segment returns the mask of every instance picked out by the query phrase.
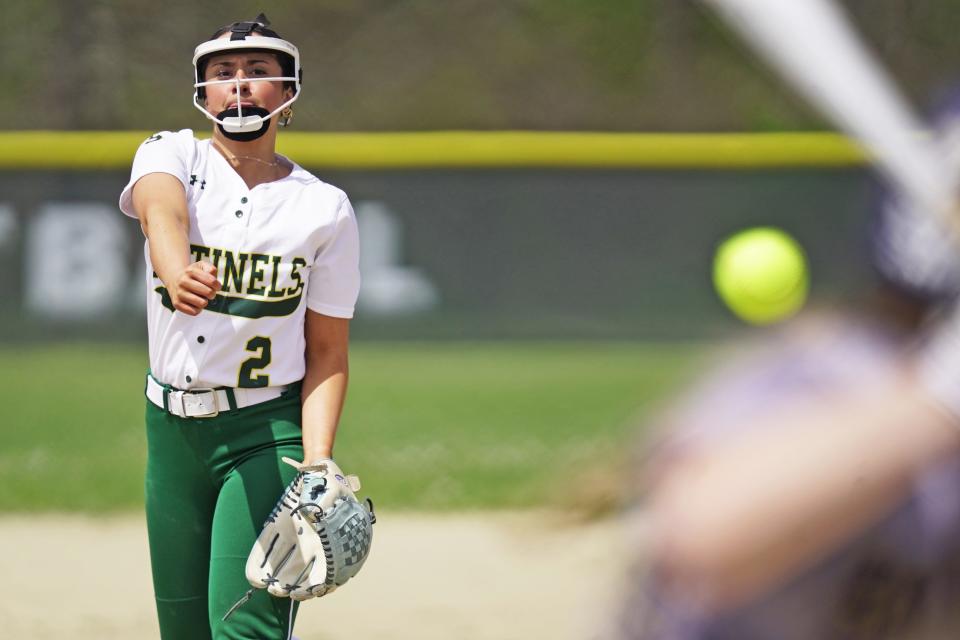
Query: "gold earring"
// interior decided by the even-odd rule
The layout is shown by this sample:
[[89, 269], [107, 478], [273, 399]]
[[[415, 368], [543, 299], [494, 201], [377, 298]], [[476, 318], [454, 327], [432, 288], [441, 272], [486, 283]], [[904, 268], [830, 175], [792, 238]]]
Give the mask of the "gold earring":
[[288, 106], [281, 111], [279, 115], [278, 122], [279, 127], [285, 127], [289, 125], [292, 120], [293, 116], [293, 112], [292, 108]]

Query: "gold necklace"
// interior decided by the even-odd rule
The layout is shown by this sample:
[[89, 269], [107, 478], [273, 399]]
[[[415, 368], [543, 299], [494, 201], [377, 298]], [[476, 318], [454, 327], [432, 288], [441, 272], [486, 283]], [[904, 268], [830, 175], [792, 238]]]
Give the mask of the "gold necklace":
[[273, 162], [269, 162], [256, 157], [251, 156], [237, 155], [232, 155], [233, 159], [236, 160], [242, 159], [255, 161], [270, 167], [276, 167], [280, 165], [279, 160], [274, 160]]
[[235, 163], [236, 161], [241, 159], [254, 161], [270, 167], [278, 167], [280, 163], [275, 154], [274, 157], [274, 161], [270, 162], [253, 156], [239, 155], [233, 153], [226, 148], [218, 141], [214, 137], [214, 143], [222, 152], [228, 156], [228, 159]]

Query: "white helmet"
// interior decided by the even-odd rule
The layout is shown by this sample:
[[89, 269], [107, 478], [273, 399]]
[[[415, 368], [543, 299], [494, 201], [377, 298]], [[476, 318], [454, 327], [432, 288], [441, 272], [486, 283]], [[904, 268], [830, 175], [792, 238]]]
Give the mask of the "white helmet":
[[[300, 96], [302, 73], [298, 48], [291, 43], [279, 37], [277, 33], [268, 28], [269, 22], [262, 12], [254, 21], [237, 22], [220, 30], [209, 40], [197, 46], [193, 58], [195, 77], [193, 103], [206, 117], [218, 124], [221, 130], [227, 137], [238, 140], [251, 140], [260, 137], [267, 131], [271, 118], [288, 107]], [[207, 60], [213, 55], [238, 51], [257, 51], [261, 50], [276, 53], [280, 62], [283, 76], [278, 77], [254, 78], [204, 81]], [[263, 108], [255, 107], [243, 109], [240, 102], [240, 84], [255, 81], [282, 81], [293, 85], [295, 95], [269, 113]], [[237, 84], [237, 105], [214, 116], [203, 105], [206, 85]], [[284, 127], [290, 119], [284, 118], [279, 124]], [[232, 33], [229, 39], [220, 37], [226, 33]]]

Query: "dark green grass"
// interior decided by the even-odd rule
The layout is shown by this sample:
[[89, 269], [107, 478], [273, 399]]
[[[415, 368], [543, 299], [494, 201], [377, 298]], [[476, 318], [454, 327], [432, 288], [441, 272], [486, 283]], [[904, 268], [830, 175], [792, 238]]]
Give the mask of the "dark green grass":
[[[703, 354], [703, 348], [690, 345], [495, 343], [491, 344], [407, 343], [358, 343], [352, 349], [351, 388], [337, 443], [337, 459], [345, 469], [362, 477], [365, 495], [372, 495], [379, 506], [394, 508], [444, 509], [536, 506], [553, 498], [587, 469], [611, 464], [629, 441], [640, 416], [690, 373]], [[0, 349], [0, 397], [6, 410], [0, 436], [0, 511], [54, 510], [97, 511], [131, 509], [141, 506], [145, 443], [142, 423], [145, 346], [62, 345]]]

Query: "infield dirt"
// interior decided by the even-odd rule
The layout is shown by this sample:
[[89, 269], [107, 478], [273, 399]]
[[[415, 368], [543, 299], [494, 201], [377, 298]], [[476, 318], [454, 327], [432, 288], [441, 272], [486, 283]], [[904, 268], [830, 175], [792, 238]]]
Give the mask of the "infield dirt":
[[[372, 553], [362, 573], [335, 594], [303, 605], [294, 633], [302, 640], [581, 640], [595, 636], [615, 599], [626, 548], [620, 523], [609, 519], [584, 525], [562, 521], [552, 514], [523, 512], [426, 515], [403, 513], [380, 513]], [[42, 640], [68, 638], [75, 640], [156, 640], [159, 636], [154, 615], [145, 529], [140, 515], [94, 518], [74, 516], [47, 515], [0, 517], [0, 546], [5, 550], [0, 565], [6, 578], [0, 588], [0, 618], [3, 637]]]

